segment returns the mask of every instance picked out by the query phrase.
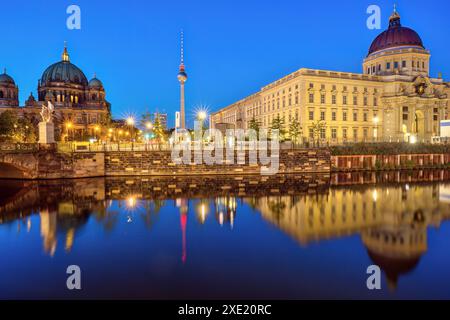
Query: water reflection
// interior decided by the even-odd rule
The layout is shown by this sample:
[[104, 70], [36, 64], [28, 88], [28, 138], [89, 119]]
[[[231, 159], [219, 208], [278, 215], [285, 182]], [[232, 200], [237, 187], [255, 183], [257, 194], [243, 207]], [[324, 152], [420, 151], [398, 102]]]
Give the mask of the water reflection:
[[[427, 238], [427, 228], [432, 227], [439, 228], [443, 222], [450, 219], [450, 172], [437, 170], [433, 171], [340, 174], [331, 176], [225, 177], [181, 178], [151, 178], [127, 179], [116, 178], [33, 182], [27, 181], [1, 181], [0, 190], [5, 190], [0, 199], [0, 226], [17, 226], [17, 233], [28, 232], [33, 228], [39, 227], [44, 252], [52, 257], [59, 249], [69, 254], [76, 244], [78, 234], [92, 221], [107, 233], [115, 229], [120, 220], [125, 219], [126, 223], [141, 223], [150, 231], [158, 222], [163, 207], [173, 207], [179, 215], [180, 241], [180, 260], [184, 265], [188, 259], [188, 219], [202, 227], [212, 222], [231, 231], [240, 218], [239, 209], [247, 205], [260, 215], [265, 221], [293, 239], [303, 248], [315, 243], [352, 236], [359, 235], [371, 260], [382, 268], [390, 288], [395, 289], [401, 276], [413, 270], [428, 249]], [[31, 219], [38, 214], [39, 220]]]

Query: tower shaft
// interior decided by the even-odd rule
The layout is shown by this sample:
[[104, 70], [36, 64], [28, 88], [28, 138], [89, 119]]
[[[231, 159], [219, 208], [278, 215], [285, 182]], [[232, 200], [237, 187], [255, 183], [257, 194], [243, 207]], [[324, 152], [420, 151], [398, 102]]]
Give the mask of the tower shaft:
[[184, 82], [180, 82], [180, 127], [183, 129], [185, 129], [185, 91]]

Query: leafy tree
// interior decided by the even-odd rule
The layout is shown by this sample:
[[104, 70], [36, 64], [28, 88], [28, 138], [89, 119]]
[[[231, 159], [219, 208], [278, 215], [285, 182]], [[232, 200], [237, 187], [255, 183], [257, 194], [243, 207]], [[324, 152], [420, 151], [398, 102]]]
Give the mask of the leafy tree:
[[161, 123], [159, 115], [155, 117], [155, 120], [153, 124], [153, 132], [157, 141], [160, 143], [164, 142], [166, 137], [165, 129]]
[[289, 135], [293, 143], [297, 144], [299, 139], [302, 135], [302, 128], [300, 125], [300, 124], [297, 119], [293, 119], [289, 126]]
[[322, 121], [323, 120], [319, 120], [315, 122], [312, 125], [314, 139], [318, 146], [319, 144], [320, 146], [320, 142], [321, 134], [322, 130], [326, 128], [326, 122]]
[[279, 134], [280, 140], [284, 140], [286, 134], [284, 118], [282, 118], [278, 115], [277, 117], [272, 120], [272, 124], [271, 125], [270, 130], [278, 130], [279, 132]]
[[148, 111], [141, 115], [140, 124], [140, 126], [145, 129], [148, 123], [152, 123], [152, 117], [151, 113]]
[[36, 142], [37, 138], [36, 126], [27, 118], [25, 117], [20, 119], [19, 119], [18, 123], [17, 134], [20, 135], [20, 141], [23, 142], [28, 143], [32, 143]]
[[249, 122], [249, 129], [256, 130], [254, 131], [259, 132], [260, 128], [261, 125], [259, 121], [254, 118], [256, 117], [253, 117]]
[[0, 114], [0, 139], [3, 141], [16, 141], [17, 139], [16, 135], [18, 126], [18, 119], [15, 113], [11, 111], [8, 110]]

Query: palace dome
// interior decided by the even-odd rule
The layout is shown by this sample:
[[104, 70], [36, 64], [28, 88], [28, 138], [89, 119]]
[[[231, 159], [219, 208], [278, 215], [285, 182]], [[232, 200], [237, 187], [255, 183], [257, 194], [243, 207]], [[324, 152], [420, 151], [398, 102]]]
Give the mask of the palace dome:
[[402, 27], [400, 20], [400, 15], [396, 11], [390, 16], [389, 24], [389, 28], [376, 37], [372, 43], [370, 47], [368, 55], [370, 55], [379, 51], [391, 48], [406, 46], [413, 47], [418, 47], [425, 50], [422, 40], [416, 31], [406, 27]]
[[41, 78], [41, 85], [45, 86], [50, 83], [55, 82], [60, 82], [79, 85], [86, 86], [88, 85], [88, 81], [84, 73], [76, 66], [70, 62], [66, 47], [62, 56], [62, 61], [59, 62], [52, 65], [45, 70]]
[[15, 85], [15, 82], [13, 78], [7, 74], [6, 73], [6, 69], [3, 74], [0, 74], [0, 84], [8, 84]]

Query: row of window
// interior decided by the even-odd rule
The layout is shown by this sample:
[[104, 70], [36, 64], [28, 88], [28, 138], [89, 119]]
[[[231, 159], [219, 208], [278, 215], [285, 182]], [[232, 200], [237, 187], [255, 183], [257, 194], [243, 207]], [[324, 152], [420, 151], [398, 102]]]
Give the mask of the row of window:
[[9, 90], [6, 90], [6, 94], [4, 91], [0, 90], [0, 99], [17, 99], [17, 93], [16, 95], [13, 91]]
[[[315, 101], [315, 94], [310, 92], [309, 97], [309, 103], [314, 103]], [[322, 104], [326, 104], [326, 95], [321, 93], [320, 98], [320, 103]], [[348, 102], [348, 98], [345, 94], [343, 97], [342, 95], [342, 104], [347, 106]], [[336, 95], [332, 95], [331, 100], [331, 104], [337, 105], [337, 97]], [[359, 101], [358, 96], [353, 96], [353, 105], [358, 105]], [[364, 106], [368, 106], [369, 98], [365, 96], [363, 99], [363, 104]], [[378, 106], [378, 99], [377, 97], [373, 97], [373, 106]]]
[[[308, 119], [311, 121], [315, 121], [315, 112], [312, 110], [310, 110], [308, 115]], [[357, 110], [353, 110], [353, 121], [355, 122], [359, 121], [358, 114], [359, 114]], [[322, 110], [321, 112], [320, 110], [320, 120], [322, 121], [326, 121], [326, 111]], [[342, 121], [348, 121], [348, 112], [344, 110], [343, 112], [342, 110]], [[331, 120], [333, 121], [337, 121], [337, 111], [332, 111], [331, 114]], [[369, 119], [369, 113], [364, 111], [363, 116], [363, 121], [368, 123]], [[377, 113], [375, 110], [373, 113], [373, 118], [371, 119], [377, 119]]]
[[[359, 137], [359, 128], [353, 128], [352, 131], [352, 138], [356, 141]], [[331, 139], [338, 139], [338, 129], [336, 128], [331, 128]], [[349, 129], [347, 128], [342, 128], [342, 138], [345, 139], [349, 139]], [[363, 136], [361, 136], [365, 139], [369, 139], [369, 128], [363, 128]], [[326, 128], [322, 128], [320, 131], [320, 139], [326, 139]], [[314, 128], [310, 127], [309, 130], [309, 137], [313, 139], [315, 136]]]
[[[375, 74], [382, 71], [382, 65], [378, 63], [378, 66], [373, 65], [373, 66], [367, 68], [367, 74]], [[412, 68], [416, 68], [421, 69], [419, 68], [425, 69], [425, 62], [423, 61], [411, 61], [411, 64]], [[400, 62], [394, 60], [393, 65], [393, 69], [399, 69], [400, 65]], [[386, 65], [386, 70], [391, 70], [392, 66], [392, 62], [387, 62]], [[402, 62], [401, 60], [401, 68], [407, 68], [407, 61], [403, 60]]]

